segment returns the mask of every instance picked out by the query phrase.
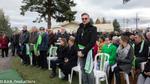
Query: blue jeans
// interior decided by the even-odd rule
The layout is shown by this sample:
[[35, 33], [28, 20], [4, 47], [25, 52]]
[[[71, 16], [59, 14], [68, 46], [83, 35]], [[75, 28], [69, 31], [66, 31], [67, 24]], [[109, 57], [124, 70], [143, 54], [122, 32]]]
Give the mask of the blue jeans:
[[94, 78], [94, 74], [93, 71], [89, 74], [85, 72], [84, 68], [84, 66], [85, 68], [86, 58], [81, 58], [79, 59], [82, 73], [82, 84], [95, 84]]

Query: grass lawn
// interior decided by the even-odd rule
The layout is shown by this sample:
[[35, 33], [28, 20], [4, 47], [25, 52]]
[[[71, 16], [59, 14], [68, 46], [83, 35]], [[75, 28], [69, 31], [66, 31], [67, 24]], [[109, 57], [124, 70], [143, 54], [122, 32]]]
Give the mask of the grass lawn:
[[[24, 80], [34, 80], [35, 82], [35, 84], [69, 84], [69, 82], [67, 81], [62, 80], [57, 77], [52, 79], [48, 77], [50, 76], [49, 75], [50, 71], [48, 70], [43, 70], [39, 68], [31, 66], [22, 65], [20, 61], [19, 57], [13, 57], [12, 65], [11, 65], [13, 70], [14, 68], [21, 76]], [[73, 77], [73, 83], [71, 84], [78, 84], [78, 75], [77, 75]]]

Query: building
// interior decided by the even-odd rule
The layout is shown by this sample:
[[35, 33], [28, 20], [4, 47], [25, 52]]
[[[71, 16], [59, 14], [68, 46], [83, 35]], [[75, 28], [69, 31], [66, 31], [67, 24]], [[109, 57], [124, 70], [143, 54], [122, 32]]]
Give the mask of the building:
[[[81, 23], [74, 21], [70, 22], [64, 22], [58, 26], [57, 27], [53, 27], [54, 32], [58, 32], [56, 31], [60, 30], [61, 27], [64, 27], [66, 31], [72, 33], [73, 32], [77, 32], [78, 27], [79, 29], [79, 24]], [[97, 23], [93, 25], [97, 27], [97, 31], [100, 32], [110, 32], [114, 31], [114, 28], [112, 23], [111, 22], [108, 22], [104, 23]]]

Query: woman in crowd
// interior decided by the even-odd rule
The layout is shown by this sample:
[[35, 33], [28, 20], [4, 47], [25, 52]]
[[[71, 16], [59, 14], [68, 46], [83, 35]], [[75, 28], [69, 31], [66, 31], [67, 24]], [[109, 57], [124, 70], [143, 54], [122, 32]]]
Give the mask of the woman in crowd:
[[111, 84], [111, 82], [113, 75], [112, 69], [110, 67], [115, 64], [116, 60], [116, 51], [117, 47], [113, 45], [110, 37], [106, 37], [105, 39], [105, 43], [102, 47], [102, 53], [106, 53], [109, 54], [110, 58], [109, 56], [109, 63], [106, 64], [106, 68], [107, 76], [109, 73], [109, 84]]
[[57, 50], [57, 57], [59, 57], [55, 60], [51, 60], [50, 62], [52, 62], [50, 64], [52, 65], [50, 65], [52, 69], [52, 71], [50, 75], [51, 78], [54, 78], [56, 75], [56, 67], [59, 66], [61, 68], [63, 66], [64, 60], [65, 55], [66, 57], [67, 51], [67, 44], [68, 46], [67, 41], [65, 38], [61, 38], [60, 41], [60, 45], [58, 49]]
[[71, 72], [72, 67], [76, 66], [77, 64], [77, 49], [74, 43], [75, 39], [75, 37], [71, 36], [70, 36], [68, 41], [68, 45], [66, 55], [64, 57], [64, 61], [62, 66], [61, 69], [65, 76], [63, 79], [66, 80], [68, 80], [68, 74], [72, 73]]
[[120, 73], [118, 72], [122, 71], [128, 74], [130, 73], [132, 65], [133, 55], [134, 57], [133, 50], [133, 49], [129, 43], [129, 37], [124, 35], [122, 35], [120, 40], [120, 44], [116, 52], [117, 52], [117, 56], [116, 54], [117, 58], [116, 59], [117, 65], [114, 69], [114, 71], [116, 79], [116, 84], [121, 84]]
[[1, 40], [2, 38], [1, 43], [2, 53], [2, 57], [6, 57], [4, 56], [8, 57], [8, 48], [9, 38], [7, 37], [5, 33], [3, 34]]

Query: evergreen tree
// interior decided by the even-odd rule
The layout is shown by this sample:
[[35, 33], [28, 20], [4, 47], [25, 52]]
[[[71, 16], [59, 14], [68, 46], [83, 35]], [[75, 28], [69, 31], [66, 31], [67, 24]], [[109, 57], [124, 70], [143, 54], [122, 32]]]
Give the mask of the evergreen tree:
[[21, 15], [25, 15], [25, 12], [29, 11], [32, 12], [37, 12], [39, 14], [39, 18], [38, 16], [35, 21], [32, 22], [42, 22], [44, 20], [46, 21], [48, 25], [46, 26], [49, 28], [51, 28], [51, 18], [55, 19], [58, 22], [69, 21], [69, 22], [75, 19], [74, 15], [76, 14], [76, 11], [72, 11], [71, 7], [73, 7], [77, 4], [74, 3], [74, 0], [23, 0], [22, 2], [23, 4], [20, 9], [21, 9]]
[[114, 31], [118, 31], [119, 33], [120, 29], [120, 25], [118, 21], [116, 20], [118, 19], [114, 19], [113, 23]]

